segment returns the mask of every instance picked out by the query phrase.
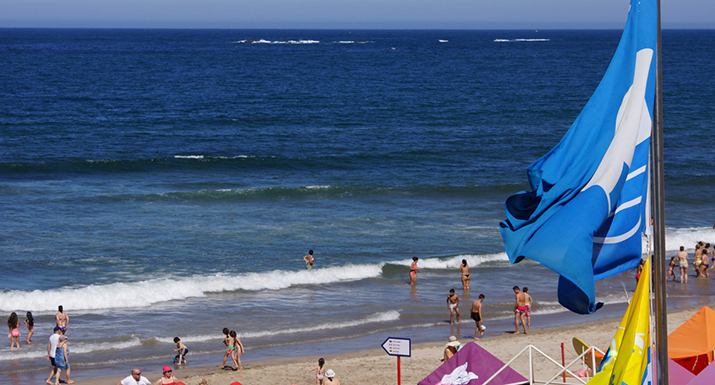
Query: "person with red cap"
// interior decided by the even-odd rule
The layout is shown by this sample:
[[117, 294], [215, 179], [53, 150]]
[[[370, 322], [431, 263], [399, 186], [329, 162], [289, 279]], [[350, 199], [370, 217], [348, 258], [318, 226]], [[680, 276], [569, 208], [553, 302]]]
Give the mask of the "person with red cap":
[[172, 375], [172, 368], [168, 366], [164, 366], [162, 370], [163, 371], [163, 375], [160, 379], [155, 382], [155, 385], [178, 385], [179, 383], [177, 378]]

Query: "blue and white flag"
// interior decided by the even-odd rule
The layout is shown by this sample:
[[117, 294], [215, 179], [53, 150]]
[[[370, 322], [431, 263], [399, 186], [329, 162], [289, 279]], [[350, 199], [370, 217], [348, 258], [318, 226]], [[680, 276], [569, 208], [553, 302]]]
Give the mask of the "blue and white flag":
[[642, 255], [642, 234], [649, 224], [649, 164], [650, 138], [656, 74], [657, 10], [656, 0], [632, 0], [628, 18], [620, 43], [600, 84], [560, 143], [527, 169], [531, 191], [517, 193], [506, 200], [507, 219], [500, 224], [506, 250], [512, 263], [528, 258], [542, 263], [560, 275], [558, 293], [559, 302], [568, 309], [581, 314], [594, 313], [602, 304], [596, 303], [594, 281], [636, 267]]

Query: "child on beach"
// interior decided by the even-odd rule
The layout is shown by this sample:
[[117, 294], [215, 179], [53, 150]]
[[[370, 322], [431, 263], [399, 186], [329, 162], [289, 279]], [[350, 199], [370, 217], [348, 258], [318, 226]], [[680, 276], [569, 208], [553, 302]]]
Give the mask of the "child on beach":
[[676, 279], [674, 272], [675, 262], [676, 257], [671, 257], [670, 264], [669, 262], [669, 267], [666, 278], [666, 282], [672, 275], [673, 278], [674, 283]]
[[173, 340], [177, 347], [174, 351], [178, 352], [176, 357], [175, 358], [175, 363], [181, 364], [182, 363], [188, 363], [185, 357], [188, 353], [188, 349], [181, 341], [179, 337], [175, 337]]
[[447, 298], [447, 303], [449, 307], [450, 313], [450, 325], [454, 324], [453, 323], [453, 317], [456, 312], [456, 321], [458, 325], [460, 315], [458, 307], [459, 303], [459, 297], [455, 293], [455, 289], [450, 289], [449, 294]]
[[237, 333], [232, 329], [229, 334], [234, 340], [234, 347], [232, 357], [236, 366], [235, 370], [239, 370], [239, 371], [243, 369], [240, 358], [242, 354], [246, 354], [244, 348], [240, 340], [237, 336]]
[[218, 367], [222, 369], [226, 366], [225, 365], [226, 361], [228, 357], [228, 356], [232, 356], [232, 354], [234, 347], [234, 341], [232, 336], [231, 338], [229, 334], [230, 332], [228, 328], [223, 328], [222, 332], [225, 336], [224, 337], [224, 341], [223, 341], [227, 349], [224, 355], [222, 364]]
[[31, 338], [34, 333], [34, 319], [32, 314], [29, 310], [26, 314], [26, 318], [24, 322], [24, 323], [28, 330], [28, 334], [26, 340], [26, 344], [31, 344]]
[[324, 380], [325, 372], [324, 366], [325, 362], [324, 358], [320, 358], [318, 361], [318, 365], [304, 372], [306, 373], [310, 373], [308, 372], [316, 371], [316, 385], [323, 385]]
[[11, 339], [11, 348], [15, 347], [19, 348], [20, 347], [19, 343], [19, 339], [21, 334], [19, 330], [19, 318], [15, 312], [12, 312], [7, 322], [8, 327], [10, 332], [7, 337]]

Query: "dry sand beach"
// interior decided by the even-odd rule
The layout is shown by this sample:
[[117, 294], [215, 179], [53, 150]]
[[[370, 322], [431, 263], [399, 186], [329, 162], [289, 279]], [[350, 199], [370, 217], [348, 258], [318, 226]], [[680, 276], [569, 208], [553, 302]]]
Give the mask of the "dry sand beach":
[[[532, 329], [528, 335], [512, 335], [506, 332], [497, 337], [481, 339], [478, 344], [506, 363], [527, 345], [532, 344], [556, 360], [560, 362], [562, 341], [567, 349], [566, 358], [568, 364], [574, 357], [571, 338], [576, 337], [605, 351], [609, 345], [621, 318], [613, 318], [574, 325]], [[207, 379], [209, 385], [227, 385], [235, 381], [245, 385], [261, 384], [298, 385], [315, 385], [314, 373], [304, 374], [306, 370], [314, 366], [319, 357], [299, 357], [293, 358], [246, 362], [251, 368], [241, 372], [225, 371], [212, 366], [174, 370], [174, 375], [188, 385], [197, 385], [202, 378]], [[396, 383], [396, 358], [387, 356], [382, 349], [374, 349], [329, 356], [325, 356], [327, 369], [333, 369], [342, 385], [368, 384], [375, 385], [390, 385]], [[411, 357], [404, 357], [401, 361], [402, 384], [416, 384], [439, 366], [444, 342], [417, 344], [413, 346]], [[668, 319], [669, 333], [681, 325], [702, 307], [698, 306], [669, 312]], [[558, 369], [545, 359], [534, 356], [535, 380], [546, 380], [552, 377]], [[96, 385], [115, 384], [124, 377], [107, 378], [77, 381], [76, 385]], [[511, 366], [523, 375], [528, 377], [528, 361], [525, 355], [515, 361]], [[151, 368], [142, 368], [149, 380], [156, 381], [162, 375]], [[579, 363], [571, 367], [574, 371], [580, 368]], [[460, 339], [464, 345], [472, 339]], [[715, 303], [709, 303], [708, 307], [715, 308]], [[132, 368], [127, 368], [128, 375]], [[538, 324], [538, 318], [533, 321]]]

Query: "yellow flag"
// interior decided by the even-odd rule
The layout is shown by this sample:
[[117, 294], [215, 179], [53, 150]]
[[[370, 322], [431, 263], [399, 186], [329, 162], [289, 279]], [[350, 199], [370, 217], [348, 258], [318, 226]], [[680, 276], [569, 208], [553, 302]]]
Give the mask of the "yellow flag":
[[650, 340], [650, 315], [649, 308], [650, 262], [647, 258], [634, 295], [619, 326], [603, 361], [600, 372], [589, 381], [587, 385], [641, 385], [648, 363]]

